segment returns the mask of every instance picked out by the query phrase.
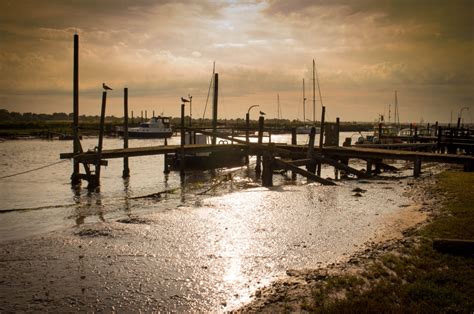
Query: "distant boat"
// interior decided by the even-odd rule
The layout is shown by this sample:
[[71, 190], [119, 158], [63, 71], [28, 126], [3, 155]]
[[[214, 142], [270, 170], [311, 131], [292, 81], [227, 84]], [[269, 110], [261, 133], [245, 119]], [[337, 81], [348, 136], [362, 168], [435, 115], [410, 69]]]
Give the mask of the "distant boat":
[[[128, 138], [167, 138], [171, 137], [173, 133], [170, 124], [170, 117], [163, 117], [159, 116], [151, 118], [148, 122], [139, 123], [141, 124], [137, 127], [133, 127], [128, 129]], [[124, 134], [123, 127], [117, 127], [117, 132], [121, 137]]]
[[[313, 126], [301, 126], [296, 128], [296, 133], [299, 134], [310, 134], [312, 127]], [[315, 127], [316, 134], [320, 134], [320, 127]]]

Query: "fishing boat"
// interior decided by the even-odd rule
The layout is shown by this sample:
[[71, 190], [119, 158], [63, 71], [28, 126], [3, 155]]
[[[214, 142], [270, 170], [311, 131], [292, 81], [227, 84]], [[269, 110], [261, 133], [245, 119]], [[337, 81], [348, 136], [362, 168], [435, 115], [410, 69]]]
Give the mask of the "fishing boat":
[[[230, 147], [224, 151], [192, 153], [186, 153], [184, 156], [184, 162], [186, 170], [205, 170], [230, 167], [237, 167], [245, 164], [245, 152], [243, 148], [235, 147]], [[201, 145], [210, 144], [211, 140], [209, 136], [197, 133], [193, 134], [188, 134], [185, 138], [185, 146], [190, 144]], [[183, 157], [177, 153], [175, 154], [168, 154], [166, 157], [166, 162], [172, 171], [176, 171], [180, 170]], [[220, 140], [217, 144], [228, 144], [228, 140]]]
[[[148, 122], [144, 122], [140, 123], [138, 127], [133, 127], [128, 129], [128, 138], [168, 138], [172, 136], [172, 130], [170, 126], [170, 117], [165, 117], [159, 116], [157, 117], [152, 117]], [[117, 127], [117, 132], [119, 136], [123, 136], [124, 132], [122, 127]]]

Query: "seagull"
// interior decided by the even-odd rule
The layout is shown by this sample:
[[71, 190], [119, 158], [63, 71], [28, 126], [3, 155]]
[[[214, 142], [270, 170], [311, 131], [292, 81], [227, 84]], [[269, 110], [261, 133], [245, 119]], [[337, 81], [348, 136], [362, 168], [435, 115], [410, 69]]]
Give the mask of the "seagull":
[[185, 103], [188, 102], [189, 102], [191, 101], [186, 99], [182, 97], [181, 96], [181, 101]]
[[265, 113], [261, 111], [260, 110], [260, 115], [265, 115]]
[[112, 90], [112, 88], [111, 88], [104, 83], [103, 84], [103, 89], [106, 90]]

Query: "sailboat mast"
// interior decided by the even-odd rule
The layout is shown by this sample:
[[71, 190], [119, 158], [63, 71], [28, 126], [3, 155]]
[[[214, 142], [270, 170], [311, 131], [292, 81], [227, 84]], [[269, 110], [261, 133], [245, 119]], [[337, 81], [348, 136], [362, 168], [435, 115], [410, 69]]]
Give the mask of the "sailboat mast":
[[277, 92], [277, 119], [280, 120], [281, 118], [281, 111], [280, 104], [279, 95]]
[[400, 126], [399, 112], [398, 105], [397, 92], [395, 89], [395, 121], [397, 125], [398, 128], [400, 128]]
[[315, 77], [315, 62], [313, 58], [313, 79], [312, 77], [313, 81], [313, 123], [315, 126], [316, 116], [316, 107], [315, 90], [315, 82], [316, 84]]
[[306, 100], [305, 93], [305, 81], [303, 77], [303, 120], [304, 124], [306, 122], [305, 111], [305, 104]]
[[319, 96], [321, 104], [321, 107], [325, 106], [323, 104], [323, 103], [322, 99], [320, 86], [319, 81], [319, 79], [316, 68], [315, 67], [316, 77], [318, 88]]

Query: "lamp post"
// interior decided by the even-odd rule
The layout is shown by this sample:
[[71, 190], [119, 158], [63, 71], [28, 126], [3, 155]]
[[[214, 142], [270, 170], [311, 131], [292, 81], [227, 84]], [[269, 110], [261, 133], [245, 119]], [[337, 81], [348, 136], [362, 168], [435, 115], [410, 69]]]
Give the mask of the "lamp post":
[[249, 143], [249, 134], [250, 120], [249, 122], [250, 116], [250, 110], [255, 107], [259, 107], [259, 105], [253, 105], [249, 107], [247, 112], [246, 115], [246, 142]]
[[458, 118], [458, 128], [459, 130], [462, 114], [462, 113], [465, 109], [469, 111], [469, 107], [465, 106], [464, 108], [463, 106], [460, 110]]

